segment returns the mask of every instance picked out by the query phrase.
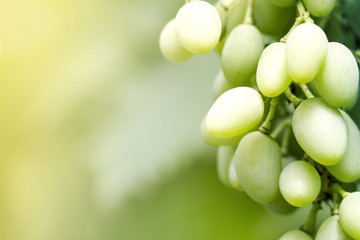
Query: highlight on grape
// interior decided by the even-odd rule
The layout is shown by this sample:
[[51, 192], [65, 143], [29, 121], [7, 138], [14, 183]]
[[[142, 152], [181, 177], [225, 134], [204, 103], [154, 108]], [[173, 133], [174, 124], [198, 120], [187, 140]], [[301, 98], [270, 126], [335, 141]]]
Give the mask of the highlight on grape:
[[[353, 108], [357, 100], [359, 80], [359, 70], [354, 50], [339, 42], [329, 42], [327, 33], [323, 29], [330, 15], [339, 3], [334, 0], [220, 0], [213, 5], [205, 1], [187, 0], [173, 19], [167, 23], [161, 33], [159, 43], [161, 51], [165, 58], [173, 62], [185, 61], [195, 54], [203, 54], [213, 50], [219, 54], [220, 60], [219, 72], [215, 79], [213, 88], [215, 101], [201, 123], [201, 135], [206, 142], [218, 148], [217, 163], [217, 171], [220, 181], [225, 185], [244, 192], [255, 201], [261, 204], [270, 211], [285, 215], [290, 213], [301, 207], [312, 205], [311, 209], [303, 224], [297, 229], [292, 229], [280, 236], [280, 240], [307, 239], [325, 240], [334, 239], [360, 239], [360, 192], [355, 190], [349, 191], [344, 187], [344, 183], [351, 183], [355, 186], [360, 178], [360, 130], [347, 111]], [[322, 204], [327, 204], [331, 211], [328, 218], [316, 230], [315, 219]]]

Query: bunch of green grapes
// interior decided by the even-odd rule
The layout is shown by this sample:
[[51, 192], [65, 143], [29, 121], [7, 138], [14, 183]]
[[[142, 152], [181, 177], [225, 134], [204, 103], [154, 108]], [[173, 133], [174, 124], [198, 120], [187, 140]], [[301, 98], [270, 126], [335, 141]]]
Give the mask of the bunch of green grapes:
[[[315, 16], [317, 20], [329, 15], [337, 4], [335, 0], [221, 0], [214, 5], [204, 1], [187, 1], [177, 14], [164, 28], [160, 36], [160, 48], [166, 59], [175, 62], [185, 61], [195, 54], [201, 54], [214, 50], [219, 53], [221, 60], [221, 69], [215, 79], [214, 86], [215, 101], [201, 123], [201, 134], [206, 142], [218, 147], [217, 166], [219, 179], [226, 185], [245, 192], [255, 201], [264, 205], [267, 209], [282, 214], [291, 213], [297, 208], [312, 204], [311, 210], [303, 225], [284, 234], [280, 239], [314, 239], [318, 240], [341, 239], [360, 239], [360, 192], [347, 192], [343, 188], [344, 183], [351, 183], [354, 187], [360, 176], [360, 130], [346, 111], [352, 108], [356, 103], [359, 83], [359, 69], [353, 53], [343, 44], [336, 42], [329, 42], [326, 33], [315, 23], [311, 16]], [[330, 217], [322, 223], [319, 229], [315, 229], [316, 215], [322, 204], [327, 204], [331, 211]]]

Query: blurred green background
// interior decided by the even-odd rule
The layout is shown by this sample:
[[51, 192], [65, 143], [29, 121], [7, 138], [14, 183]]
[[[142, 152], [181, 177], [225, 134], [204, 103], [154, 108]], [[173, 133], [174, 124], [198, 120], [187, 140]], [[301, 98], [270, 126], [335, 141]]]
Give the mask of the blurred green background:
[[215, 166], [216, 149], [205, 144], [200, 137], [199, 126], [202, 118], [212, 103], [212, 82], [219, 68], [219, 58], [214, 52], [194, 57], [187, 62], [179, 64], [168, 63], [161, 55], [158, 48], [158, 36], [164, 24], [174, 16], [184, 1], [146, 0], [123, 1], [115, 0], [6, 0], [0, 2], [0, 39], [1, 43], [0, 70], [0, 107], [1, 111], [0, 132], [1, 145], [0, 186], [0, 239], [13, 240], [181, 240], [243, 239], [248, 240], [278, 239], [284, 231], [298, 227], [304, 220], [309, 209], [305, 208], [285, 217], [269, 213], [262, 206], [251, 201], [245, 194], [225, 187], [217, 178]]

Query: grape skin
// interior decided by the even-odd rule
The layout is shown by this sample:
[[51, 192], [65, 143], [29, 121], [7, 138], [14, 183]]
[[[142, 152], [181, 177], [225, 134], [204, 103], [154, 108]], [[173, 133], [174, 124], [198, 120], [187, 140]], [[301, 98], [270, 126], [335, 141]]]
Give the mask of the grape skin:
[[339, 212], [339, 220], [341, 225], [345, 231], [348, 235], [355, 239], [360, 239], [360, 192], [353, 192], [344, 198], [340, 205]]
[[304, 3], [308, 11], [310, 11], [312, 15], [318, 17], [322, 17], [327, 15], [332, 11], [335, 6], [337, 2], [337, 0], [304, 0]]
[[303, 23], [298, 26], [292, 30], [287, 40], [286, 46], [288, 72], [290, 76], [295, 82], [300, 83], [307, 83], [313, 80], [323, 63], [327, 54], [328, 42], [327, 38], [324, 32], [321, 28], [314, 24], [308, 23]]
[[315, 240], [351, 240], [349, 236], [345, 233], [339, 222], [339, 216], [337, 215], [333, 215], [325, 220], [321, 225], [318, 230]]
[[176, 22], [175, 20], [177, 36], [180, 42], [188, 51], [198, 54], [202, 54], [211, 51], [217, 44], [219, 40], [221, 34], [222, 28], [222, 24], [221, 19], [218, 13], [214, 7], [210, 3], [203, 1], [194, 1], [186, 4], [180, 8], [176, 16]]
[[175, 19], [171, 19], [165, 26], [162, 31], [160, 35], [159, 42], [160, 49], [164, 57], [168, 60], [174, 62], [181, 62], [186, 60], [193, 56], [193, 53], [190, 52], [185, 49], [180, 43], [177, 37], [175, 27]]
[[295, 4], [295, 0], [271, 0], [271, 3], [279, 7], [283, 7], [282, 8], [291, 6]]
[[312, 240], [312, 239], [309, 235], [302, 231], [297, 229], [286, 232], [279, 240]]
[[230, 164], [229, 171], [229, 178], [231, 186], [235, 189], [240, 191], [244, 191], [244, 189], [239, 180], [236, 173], [235, 167], [234, 158], [233, 158]]
[[229, 186], [231, 185], [229, 177], [229, 169], [231, 161], [234, 155], [236, 150], [236, 146], [220, 146], [218, 147], [217, 158], [217, 173], [219, 178], [225, 185]]

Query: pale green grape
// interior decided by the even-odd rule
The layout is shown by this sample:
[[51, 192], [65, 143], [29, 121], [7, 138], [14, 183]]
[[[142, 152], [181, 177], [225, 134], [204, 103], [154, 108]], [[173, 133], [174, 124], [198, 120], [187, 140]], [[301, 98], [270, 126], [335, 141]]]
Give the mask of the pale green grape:
[[286, 61], [286, 44], [278, 42], [267, 46], [261, 55], [258, 65], [256, 75], [257, 84], [260, 90], [265, 96], [270, 97], [275, 97], [279, 95], [284, 92], [291, 83], [291, 79], [287, 72]]
[[324, 32], [321, 28], [314, 24], [308, 23], [301, 24], [291, 31], [286, 43], [287, 47], [286, 49], [287, 53], [287, 61], [288, 71], [290, 76], [295, 82], [302, 83], [307, 83], [311, 81], [315, 77], [323, 63], [325, 59], [327, 53], [328, 45], [328, 41], [326, 36]]
[[235, 165], [235, 169], [239, 180], [247, 194], [255, 201], [261, 203], [268, 203], [276, 199], [279, 194], [279, 179], [281, 168], [281, 156], [280, 149], [276, 141], [270, 137], [258, 131], [255, 131], [245, 135], [239, 144], [234, 157]]
[[288, 232], [283, 235], [282, 236], [279, 240], [312, 240], [312, 239], [309, 235], [302, 231], [298, 229], [294, 230], [292, 230]]
[[281, 8], [288, 7], [294, 5], [296, 0], [271, 0], [271, 3], [279, 7], [283, 7]]
[[318, 17], [322, 17], [328, 15], [334, 8], [337, 2], [337, 0], [304, 0], [304, 3], [307, 9], [307, 10], [311, 12], [311, 15]]
[[281, 215], [284, 215], [292, 213], [296, 208], [288, 203], [283, 197], [281, 194], [275, 199], [275, 200], [271, 202], [264, 205], [266, 209], [271, 210], [269, 211], [274, 212]]
[[308, 163], [304, 161], [296, 161], [289, 164], [282, 170], [279, 181], [280, 191], [285, 200], [292, 205], [297, 207], [301, 207], [305, 206], [309, 204], [315, 200], [320, 191], [321, 185], [321, 181], [320, 177], [318, 173], [314, 167]]
[[228, 82], [225, 77], [222, 71], [221, 69], [215, 79], [213, 86], [214, 98], [216, 99], [222, 94], [228, 90], [232, 89], [232, 88], [236, 87]]
[[217, 173], [219, 178], [225, 185], [230, 186], [231, 184], [229, 178], [229, 169], [231, 161], [234, 155], [236, 150], [236, 146], [220, 146], [218, 147], [217, 158]]
[[244, 189], [239, 180], [236, 173], [234, 161], [234, 157], [230, 163], [229, 172], [229, 178], [231, 186], [235, 189], [240, 191], [244, 191]]
[[217, 44], [219, 40], [221, 34], [222, 28], [222, 24], [221, 19], [218, 13], [214, 7], [210, 3], [203, 1], [197, 1], [188, 3], [181, 7], [176, 16], [176, 32], [179, 40], [182, 45], [189, 51], [198, 54], [202, 54], [211, 51]]
[[207, 143], [214, 146], [231, 145], [235, 145], [237, 146], [244, 134], [232, 137], [226, 138], [219, 138], [212, 135], [209, 132], [206, 128], [205, 119], [206, 119], [205, 116], [203, 120], [201, 123], [200, 129], [203, 140]]
[[177, 37], [175, 29], [175, 19], [171, 19], [165, 26], [162, 31], [160, 35], [159, 43], [160, 49], [164, 57], [170, 61], [175, 62], [181, 62], [186, 60], [190, 58], [193, 54], [185, 49], [180, 43]]
[[360, 239], [360, 192], [355, 192], [351, 193], [343, 199], [340, 205], [339, 212], [339, 220], [341, 225], [346, 233], [351, 237], [355, 239]]
[[334, 165], [340, 162], [344, 155], [347, 147], [347, 128], [344, 120], [339, 110], [332, 108], [321, 99], [319, 98], [311, 98], [302, 102], [296, 109], [293, 115], [292, 126], [295, 137], [302, 149], [315, 161], [326, 166]]
[[270, 0], [254, 0], [253, 11], [253, 17], [255, 24], [261, 32], [268, 34], [275, 35], [279, 37], [285, 35], [288, 30], [290, 29], [294, 22], [296, 15], [296, 10], [295, 5], [287, 8], [281, 8], [276, 6], [272, 4]]
[[344, 156], [342, 160], [337, 164], [333, 166], [328, 166], [327, 168], [333, 176], [334, 176], [339, 180], [343, 182], [353, 182], [359, 179], [360, 177], [360, 132], [357, 126], [348, 114], [340, 109], [340, 111], [343, 117], [347, 126], [347, 148]]
[[233, 29], [226, 41], [223, 49], [221, 58], [222, 66], [223, 71], [226, 78], [229, 82], [233, 84], [238, 85], [246, 84], [252, 76], [255, 74], [258, 61], [263, 50], [264, 46], [261, 34], [257, 28], [252, 25], [245, 24], [241, 24]]
[[209, 132], [212, 135], [219, 138], [224, 138], [233, 137], [248, 132], [258, 124], [262, 118], [264, 110], [264, 106], [263, 101], [259, 93], [255, 90], [249, 87], [236, 87], [225, 92], [216, 100], [210, 109], [206, 117], [206, 128]]
[[351, 240], [351, 239], [344, 231], [339, 222], [339, 216], [337, 215], [333, 215], [325, 220], [318, 229], [315, 240]]
[[333, 42], [328, 43], [328, 52], [324, 63], [315, 79], [316, 89], [324, 100], [330, 105], [337, 108], [341, 108], [350, 109], [355, 103], [357, 98], [359, 79], [359, 70], [355, 58], [349, 49], [341, 43]]

